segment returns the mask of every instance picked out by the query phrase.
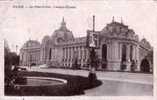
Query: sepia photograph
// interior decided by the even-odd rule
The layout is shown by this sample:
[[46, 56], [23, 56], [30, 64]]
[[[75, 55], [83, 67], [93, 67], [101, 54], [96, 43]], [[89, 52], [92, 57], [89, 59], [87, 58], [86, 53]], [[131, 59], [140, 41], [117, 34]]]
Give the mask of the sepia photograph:
[[[153, 100], [155, 100], [156, 84], [155, 82], [156, 78], [156, 69], [154, 65], [155, 61], [155, 51], [157, 31], [157, 0], [121, 0], [117, 1], [111, 0], [84, 0], [86, 1], [78, 0], [53, 0], [55, 1], [47, 0], [0, 0], [0, 35], [2, 42], [2, 47], [4, 51], [2, 62], [3, 66], [0, 71], [2, 77], [0, 77], [3, 85], [1, 85], [4, 97], [21, 97], [21, 100], [36, 96], [41, 97], [71, 97], [75, 96], [84, 97], [89, 97], [91, 100], [91, 96], [98, 97], [117, 97], [121, 96], [132, 97], [149, 97]], [[145, 100], [151, 100], [146, 98], [145, 98]]]

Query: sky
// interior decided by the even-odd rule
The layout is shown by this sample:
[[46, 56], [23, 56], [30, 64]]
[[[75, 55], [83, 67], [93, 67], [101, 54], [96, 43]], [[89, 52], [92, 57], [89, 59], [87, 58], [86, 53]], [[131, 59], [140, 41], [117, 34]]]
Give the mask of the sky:
[[[79, 0], [73, 0], [69, 1], [57, 0], [52, 1], [48, 0], [34, 0], [14, 0], [9, 2], [0, 2], [0, 33], [2, 38], [8, 41], [9, 46], [12, 51], [16, 51], [16, 45], [18, 45], [18, 51], [26, 41], [30, 39], [37, 40], [41, 42], [44, 36], [47, 35], [51, 36], [55, 30], [59, 28], [63, 17], [64, 17], [68, 29], [72, 31], [75, 37], [79, 37], [86, 36], [86, 32], [88, 29], [92, 29], [92, 16], [95, 15], [95, 31], [101, 31], [106, 25], [112, 21], [112, 17], [114, 16], [115, 21], [120, 22], [122, 17], [124, 24], [129, 26], [129, 28], [133, 29], [137, 35], [138, 34], [140, 39], [145, 38], [150, 42], [153, 47], [156, 43], [157, 31], [157, 2], [152, 0], [121, 0], [117, 1], [109, 0], [104, 0], [93, 1], [87, 0], [83, 1]], [[52, 7], [50, 8], [29, 8], [29, 6], [33, 6], [35, 5]], [[23, 8], [14, 8], [18, 5], [22, 5], [26, 7]], [[64, 8], [57, 8], [57, 6], [64, 7]], [[68, 6], [74, 8], [66, 8]]]

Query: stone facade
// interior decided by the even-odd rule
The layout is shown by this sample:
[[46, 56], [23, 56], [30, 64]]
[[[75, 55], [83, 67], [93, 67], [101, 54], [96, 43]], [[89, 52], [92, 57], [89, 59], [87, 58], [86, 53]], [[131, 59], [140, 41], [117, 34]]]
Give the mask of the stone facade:
[[[96, 35], [97, 33], [99, 37], [100, 46], [96, 49], [96, 53], [98, 57], [99, 61], [98, 69], [113, 70], [118, 71], [116, 70], [131, 71], [142, 71], [140, 70], [147, 71], [142, 69], [141, 64], [144, 59], [148, 61], [149, 65], [149, 69], [147, 69], [148, 72], [152, 71], [153, 68], [152, 57], [147, 55], [154, 51], [153, 50], [149, 43], [146, 39], [139, 41], [138, 35], [136, 35], [134, 31], [127, 26], [122, 23], [117, 22], [113, 20], [112, 22], [108, 24], [100, 31], [95, 31]], [[67, 30], [66, 24], [63, 17], [63, 19], [61, 23], [61, 25], [59, 29], [55, 30], [52, 36], [45, 36], [42, 41], [41, 45], [36, 41], [37, 45], [33, 48], [26, 47], [28, 46], [25, 45], [30, 43], [30, 41], [27, 42], [22, 48], [20, 54], [21, 62], [22, 65], [26, 65], [30, 63], [28, 55], [29, 55], [33, 54], [37, 59], [35, 60], [37, 65], [38, 64], [48, 64], [49, 66], [66, 67], [72, 67], [75, 61], [77, 60], [78, 65], [82, 68], [88, 68], [89, 60], [89, 52], [87, 47], [86, 46], [86, 37], [84, 37], [74, 38], [73, 34], [68, 28]], [[89, 32], [93, 30], [91, 30], [86, 31]]]
[[39, 65], [40, 63], [40, 43], [36, 41], [32, 40], [30, 40], [26, 42], [20, 50], [20, 64], [23, 65], [27, 66], [34, 65]]

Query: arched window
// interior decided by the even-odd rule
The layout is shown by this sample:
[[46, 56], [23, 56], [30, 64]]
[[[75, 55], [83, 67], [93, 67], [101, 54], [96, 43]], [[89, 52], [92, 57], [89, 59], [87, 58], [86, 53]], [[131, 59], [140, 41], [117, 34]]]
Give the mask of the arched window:
[[107, 61], [107, 45], [105, 43], [102, 47], [102, 59], [105, 61]]
[[126, 45], [123, 45], [122, 48], [122, 62], [125, 61], [126, 61]]
[[65, 48], [63, 48], [63, 55], [62, 56], [64, 60], [65, 57]]
[[140, 70], [143, 72], [150, 72], [150, 65], [148, 60], [144, 58], [141, 62], [140, 66]]
[[102, 46], [102, 63], [101, 61], [102, 65], [102, 68], [105, 69], [107, 68], [107, 46], [108, 45], [104, 44]]
[[131, 44], [130, 49], [130, 61], [134, 60], [133, 59], [133, 46]]
[[60, 43], [64, 41], [62, 38], [58, 38], [57, 41], [57, 43]]

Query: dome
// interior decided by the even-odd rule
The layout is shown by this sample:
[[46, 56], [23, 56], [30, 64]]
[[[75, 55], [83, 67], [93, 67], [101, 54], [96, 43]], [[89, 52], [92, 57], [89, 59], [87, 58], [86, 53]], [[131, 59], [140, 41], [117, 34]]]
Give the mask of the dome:
[[115, 22], [112, 22], [108, 24], [107, 25], [107, 26], [102, 29], [102, 32], [106, 32], [107, 30], [107, 33], [118, 33], [122, 32], [126, 33], [128, 30], [128, 26], [127, 26], [122, 23], [117, 22], [113, 21]]
[[42, 44], [46, 43], [49, 39], [50, 41], [50, 36], [47, 35], [43, 37], [45, 38], [42, 39]]
[[44, 36], [44, 37], [42, 41], [42, 47], [49, 46], [53, 45], [54, 44], [52, 38], [49, 36]]
[[64, 17], [63, 20], [62, 20], [60, 28], [54, 31], [54, 33], [52, 35], [52, 40], [56, 42], [55, 43], [65, 42], [66, 41], [73, 40], [74, 38], [72, 33], [68, 28], [67, 30], [66, 24], [64, 20]]
[[149, 42], [144, 38], [140, 41], [140, 45], [141, 45], [146, 48], [151, 49], [151, 46]]
[[101, 32], [100, 32], [102, 36], [106, 36], [111, 37], [120, 38], [118, 39], [124, 38], [138, 41], [138, 39], [134, 31], [135, 30], [133, 30], [127, 27], [129, 26], [125, 25], [121, 22], [122, 23], [118, 22], [117, 22], [113, 20], [112, 22], [106, 25], [107, 26], [103, 28]]
[[40, 43], [38, 41], [34, 40], [28, 40], [23, 46], [22, 48], [40, 48]]

